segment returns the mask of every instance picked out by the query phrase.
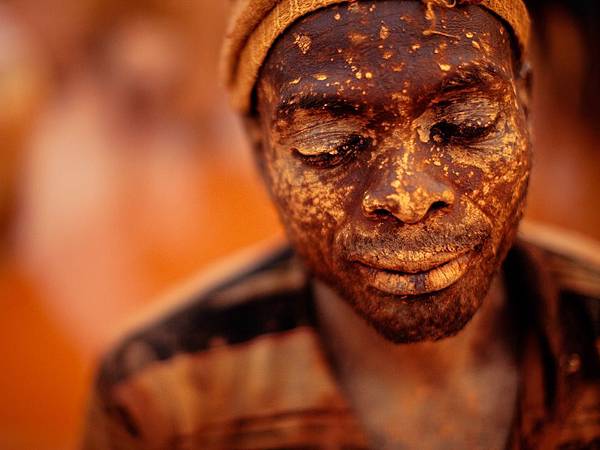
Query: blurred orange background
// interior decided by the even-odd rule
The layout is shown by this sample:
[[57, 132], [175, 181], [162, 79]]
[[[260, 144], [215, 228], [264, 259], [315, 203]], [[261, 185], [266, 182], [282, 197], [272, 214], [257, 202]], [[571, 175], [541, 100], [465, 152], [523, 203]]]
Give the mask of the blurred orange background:
[[[124, 321], [152, 304], [163, 292], [225, 255], [254, 242], [282, 233], [258, 177], [240, 125], [227, 106], [226, 98], [217, 81], [219, 44], [224, 33], [228, 3], [211, 1], [21, 0], [0, 3], [0, 220], [0, 449], [21, 450], [76, 449], [95, 361]], [[543, 69], [535, 78], [534, 127], [536, 138], [536, 165], [527, 216], [599, 238], [600, 153], [594, 148], [599, 132], [582, 110], [588, 47], [580, 25], [562, 8], [555, 6], [543, 10], [544, 32], [549, 37], [539, 44], [536, 58]]]

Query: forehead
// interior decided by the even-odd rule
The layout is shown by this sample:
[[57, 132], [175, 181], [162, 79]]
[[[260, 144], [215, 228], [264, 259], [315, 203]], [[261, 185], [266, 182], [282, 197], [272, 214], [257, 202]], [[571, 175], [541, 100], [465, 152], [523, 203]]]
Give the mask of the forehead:
[[272, 48], [259, 78], [259, 90], [273, 100], [291, 99], [310, 94], [340, 96], [359, 102], [387, 101], [391, 95], [416, 99], [429, 95], [434, 87], [465, 70], [484, 69], [510, 81], [513, 76], [511, 37], [501, 21], [485, 10], [476, 6], [453, 8], [434, 8], [436, 23], [428, 20], [424, 3], [417, 1], [384, 0], [380, 1], [359, 1], [322, 9], [304, 18], [288, 29]]

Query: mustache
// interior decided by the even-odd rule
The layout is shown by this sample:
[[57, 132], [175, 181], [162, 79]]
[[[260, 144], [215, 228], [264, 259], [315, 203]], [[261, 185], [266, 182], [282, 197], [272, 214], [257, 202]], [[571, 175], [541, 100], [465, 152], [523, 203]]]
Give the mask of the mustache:
[[396, 226], [397, 227], [366, 230], [353, 229], [349, 227], [342, 230], [337, 237], [345, 260], [366, 262], [373, 265], [394, 266], [400, 262], [410, 262], [428, 260], [441, 262], [450, 257], [474, 250], [479, 250], [484, 242], [491, 237], [491, 228], [487, 220], [478, 220], [454, 224], [420, 225], [420, 224]]

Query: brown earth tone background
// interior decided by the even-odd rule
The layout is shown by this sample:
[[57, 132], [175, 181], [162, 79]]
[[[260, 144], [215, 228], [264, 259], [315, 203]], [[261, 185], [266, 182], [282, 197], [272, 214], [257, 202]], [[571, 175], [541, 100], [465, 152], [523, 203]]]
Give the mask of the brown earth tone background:
[[[154, 304], [160, 295], [221, 257], [282, 232], [255, 171], [240, 125], [227, 107], [225, 96], [217, 82], [218, 49], [225, 27], [227, 2], [170, 0], [120, 2], [116, 0], [10, 0], [0, 4], [0, 328], [0, 450], [75, 450], [95, 360], [125, 321]], [[600, 163], [598, 117], [589, 107], [597, 93], [586, 89], [595, 78], [597, 47], [579, 16], [560, 2], [532, 2], [538, 26], [536, 53], [535, 108], [536, 163], [527, 217], [566, 228], [600, 239]]]

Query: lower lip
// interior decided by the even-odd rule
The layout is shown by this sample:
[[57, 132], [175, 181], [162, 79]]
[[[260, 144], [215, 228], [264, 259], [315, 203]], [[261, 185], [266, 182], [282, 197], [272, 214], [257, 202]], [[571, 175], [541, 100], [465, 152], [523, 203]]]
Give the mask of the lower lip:
[[458, 281], [464, 274], [468, 268], [471, 257], [471, 253], [467, 253], [443, 264], [427, 271], [416, 273], [404, 273], [375, 268], [359, 264], [360, 270], [367, 273], [368, 285], [384, 293], [399, 296], [416, 296], [436, 292], [446, 288]]

